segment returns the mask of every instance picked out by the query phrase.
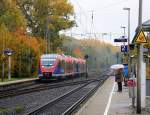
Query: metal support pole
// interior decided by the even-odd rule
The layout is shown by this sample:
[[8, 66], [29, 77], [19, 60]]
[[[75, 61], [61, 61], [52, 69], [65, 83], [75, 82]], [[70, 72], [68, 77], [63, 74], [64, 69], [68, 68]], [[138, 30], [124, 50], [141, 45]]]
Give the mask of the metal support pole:
[[130, 9], [129, 7], [128, 14], [128, 76], [130, 79], [131, 75], [131, 66], [130, 53]]
[[[123, 8], [123, 10], [127, 10], [128, 12], [128, 78], [132, 77], [131, 76], [131, 63], [130, 56], [131, 58], [130, 49], [130, 8]], [[134, 102], [132, 98], [132, 105], [134, 108]]]
[[[124, 31], [124, 34], [123, 35], [125, 39], [125, 31], [126, 27], [122, 27]], [[124, 58], [123, 63], [125, 63], [125, 51], [124, 54]], [[125, 48], [125, 41], [123, 44]]]
[[102, 40], [103, 38], [103, 32], [102, 34]]
[[31, 76], [31, 38], [29, 38], [29, 55], [28, 53], [29, 57], [28, 56], [29, 63], [29, 67], [28, 65], [29, 72], [29, 76]]
[[[5, 71], [5, 65], [4, 60], [3, 58], [2, 67], [2, 83], [4, 81]], [[3, 46], [2, 44], [3, 50], [3, 54], [2, 54], [4, 57], [4, 53], [5, 41], [3, 37], [3, 44], [2, 42]]]
[[48, 14], [46, 21], [46, 32], [45, 36], [46, 48], [45, 54], [46, 52], [46, 54], [49, 53], [50, 43], [50, 31], [49, 33], [50, 29], [49, 27], [50, 21], [50, 15], [52, 14]]
[[4, 81], [5, 71], [5, 64], [3, 59], [2, 66], [2, 83]]
[[125, 31], [126, 27], [122, 27], [123, 29], [123, 33], [125, 39]]
[[9, 62], [8, 67], [8, 80], [11, 80], [11, 56], [8, 56], [8, 64]]
[[[125, 31], [126, 27], [122, 26], [121, 28], [123, 28], [123, 37], [122, 37], [124, 40], [125, 36]], [[123, 59], [123, 63], [125, 63], [125, 52], [123, 52], [124, 58]], [[124, 48], [125, 46], [125, 42], [123, 42]]]
[[[143, 48], [143, 45], [142, 44], [138, 46], [138, 64], [137, 79], [137, 113], [139, 113], [140, 115], [141, 111], [141, 68], [143, 60], [143, 50], [142, 52]], [[141, 29], [142, 25], [142, 0], [139, 0], [139, 17], [138, 21], [139, 29]]]
[[85, 61], [86, 59], [85, 66], [86, 71], [85, 69], [86, 73], [85, 77], [87, 78], [88, 76], [88, 69], [87, 65], [88, 67], [87, 63], [88, 55], [85, 55], [84, 57]]
[[118, 63], [119, 57], [119, 53], [117, 51], [116, 55], [117, 61], [117, 65]]
[[86, 80], [88, 76], [88, 72], [87, 63], [87, 58], [86, 61]]
[[[130, 49], [130, 8], [123, 8], [123, 9], [128, 11], [128, 78], [131, 78], [131, 59], [129, 58], [131, 58]], [[132, 106], [134, 109], [135, 105], [135, 97], [132, 97]], [[134, 87], [133, 90], [133, 95], [135, 91], [134, 92]], [[132, 76], [133, 77], [133, 74]], [[132, 78], [133, 79], [135, 78]]]
[[45, 52], [47, 55], [48, 51], [48, 36], [49, 28], [48, 30], [49, 21], [48, 23], [48, 18], [47, 16], [46, 25], [46, 36], [45, 37], [46, 47], [45, 51], [46, 50]]
[[22, 60], [21, 53], [20, 51], [19, 62], [19, 78], [22, 74], [22, 69], [20, 68], [22, 68], [21, 64], [22, 66]]
[[111, 36], [109, 36], [110, 38], [110, 42], [112, 42], [112, 34], [111, 31], [109, 35]]
[[[131, 75], [131, 64], [130, 55], [131, 57], [130, 50], [130, 7], [128, 10], [128, 76], [130, 79]], [[134, 109], [135, 105], [135, 97], [133, 97], [132, 100], [132, 106]], [[133, 87], [133, 91], [134, 93], [134, 89]], [[133, 77], [133, 79], [134, 79], [134, 78]]]
[[138, 47], [138, 64], [137, 77], [137, 113], [141, 113], [141, 68], [142, 62], [141, 61], [142, 57], [141, 52], [141, 48], [142, 48], [140, 44]]

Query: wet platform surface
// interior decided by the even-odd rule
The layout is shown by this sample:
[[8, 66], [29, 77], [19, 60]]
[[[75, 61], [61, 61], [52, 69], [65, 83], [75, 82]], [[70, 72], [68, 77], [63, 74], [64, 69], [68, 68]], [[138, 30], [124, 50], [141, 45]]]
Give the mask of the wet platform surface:
[[[131, 99], [129, 97], [128, 92], [128, 88], [123, 86], [123, 91], [121, 92], [117, 92], [117, 84], [113, 81], [115, 81], [113, 76], [112, 76], [110, 77], [109, 77], [103, 85], [103, 86], [99, 88], [97, 92], [89, 99], [90, 100], [86, 102], [76, 114], [77, 115], [138, 115], [140, 114], [136, 114], [136, 109], [133, 109], [131, 105]], [[143, 110], [142, 109], [142, 113], [139, 115], [150, 115], [150, 112]]]

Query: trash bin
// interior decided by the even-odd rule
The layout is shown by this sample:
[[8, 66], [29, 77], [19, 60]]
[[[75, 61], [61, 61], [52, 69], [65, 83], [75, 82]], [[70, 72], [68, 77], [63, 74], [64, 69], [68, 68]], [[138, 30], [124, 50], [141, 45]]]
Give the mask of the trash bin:
[[136, 83], [135, 79], [131, 78], [130, 78], [127, 83], [129, 91], [129, 98], [135, 98], [136, 96]]

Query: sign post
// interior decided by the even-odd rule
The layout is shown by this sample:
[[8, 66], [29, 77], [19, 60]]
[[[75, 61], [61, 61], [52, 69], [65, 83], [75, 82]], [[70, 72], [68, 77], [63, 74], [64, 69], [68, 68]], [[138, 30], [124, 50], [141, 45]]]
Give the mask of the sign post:
[[[147, 43], [147, 40], [145, 36], [141, 25], [139, 21], [140, 26], [139, 31], [133, 41], [134, 43], [138, 45], [138, 63], [137, 78], [137, 113], [141, 113], [141, 98], [145, 98], [146, 97], [141, 97], [141, 87], [142, 83], [141, 84], [142, 70], [145, 71], [141, 68], [145, 68], [141, 65], [143, 65], [143, 44], [141, 43]], [[143, 90], [144, 90], [146, 89], [142, 89]]]
[[8, 48], [5, 50], [4, 49], [4, 54], [8, 55], [8, 79], [11, 80], [11, 55], [12, 55], [14, 51], [13, 51]]
[[[122, 45], [121, 46], [121, 52], [123, 52], [124, 54], [125, 57], [125, 51], [126, 53], [127, 51], [128, 50], [126, 44], [125, 46], [125, 42], [127, 42], [127, 38], [125, 36], [125, 30], [124, 32], [124, 36], [122, 36], [119, 38], [114, 39], [114, 42], [119, 42], [124, 44]], [[117, 64], [118, 62], [118, 54], [116, 54], [117, 58]]]

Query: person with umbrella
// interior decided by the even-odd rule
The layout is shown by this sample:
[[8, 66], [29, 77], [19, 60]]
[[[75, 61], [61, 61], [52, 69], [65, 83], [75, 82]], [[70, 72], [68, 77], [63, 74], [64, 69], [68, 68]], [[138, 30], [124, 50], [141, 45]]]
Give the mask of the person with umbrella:
[[116, 65], [112, 65], [111, 68], [111, 69], [115, 70], [115, 82], [117, 82], [118, 88], [118, 92], [122, 92], [122, 88], [123, 76], [123, 71], [124, 65], [120, 64], [114, 64]]
[[123, 69], [121, 68], [117, 70], [115, 76], [115, 81], [117, 82], [118, 86], [118, 92], [122, 92], [122, 88], [123, 76]]

